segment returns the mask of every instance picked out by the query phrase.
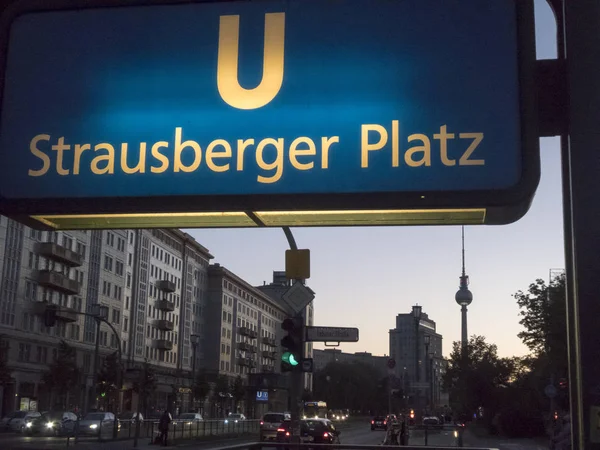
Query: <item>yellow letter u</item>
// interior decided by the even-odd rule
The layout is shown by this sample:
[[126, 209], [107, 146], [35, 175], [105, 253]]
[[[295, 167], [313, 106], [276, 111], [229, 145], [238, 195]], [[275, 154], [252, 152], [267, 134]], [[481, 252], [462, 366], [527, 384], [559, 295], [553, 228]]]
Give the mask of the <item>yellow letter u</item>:
[[235, 108], [247, 110], [260, 108], [272, 101], [278, 93], [283, 82], [284, 58], [285, 13], [267, 13], [265, 17], [263, 72], [262, 80], [258, 86], [252, 89], [246, 89], [240, 86], [238, 78], [239, 28], [239, 15], [220, 16], [220, 22], [217, 73], [217, 85], [220, 96], [226, 103]]

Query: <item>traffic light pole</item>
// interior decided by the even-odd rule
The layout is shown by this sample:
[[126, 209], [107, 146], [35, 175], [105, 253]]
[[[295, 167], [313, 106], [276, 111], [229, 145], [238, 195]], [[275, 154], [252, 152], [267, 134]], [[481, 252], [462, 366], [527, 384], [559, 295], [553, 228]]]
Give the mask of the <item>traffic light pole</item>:
[[[290, 394], [290, 408], [292, 424], [291, 442], [300, 443], [300, 420], [302, 396], [304, 387], [303, 378], [303, 374], [301, 364], [302, 359], [305, 357], [305, 337], [304, 318], [300, 312], [294, 318], [302, 323], [302, 338], [299, 352], [300, 360], [300, 364], [292, 369], [291, 373]], [[289, 244], [291, 250], [298, 250], [297, 244], [289, 227], [282, 227]], [[295, 281], [304, 281], [297, 278]]]

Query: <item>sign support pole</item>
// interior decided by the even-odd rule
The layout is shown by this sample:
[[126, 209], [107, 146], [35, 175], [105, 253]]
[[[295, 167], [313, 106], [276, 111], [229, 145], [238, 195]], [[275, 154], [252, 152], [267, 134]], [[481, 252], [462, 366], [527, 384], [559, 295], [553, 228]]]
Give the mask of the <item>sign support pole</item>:
[[[300, 424], [301, 404], [304, 387], [304, 374], [301, 370], [301, 365], [294, 368], [290, 375], [290, 394], [292, 429], [291, 442], [300, 443]], [[300, 354], [301, 362], [305, 357], [305, 335], [304, 318], [301, 312], [296, 314], [296, 318], [301, 319], [303, 324], [302, 339], [300, 349]], [[289, 227], [282, 227], [289, 244], [291, 250], [298, 250], [297, 244]], [[295, 279], [296, 282], [301, 282], [301, 279]]]
[[600, 303], [597, 296], [600, 291], [600, 203], [598, 199], [600, 188], [598, 177], [600, 173], [600, 32], [600, 3], [596, 0], [561, 1], [560, 7], [564, 13], [565, 33], [564, 39], [567, 71], [569, 134], [562, 151], [566, 272], [567, 276], [567, 319], [569, 362], [569, 381], [572, 427], [572, 448], [591, 450], [600, 450], [600, 347], [597, 342], [597, 321], [600, 314]]

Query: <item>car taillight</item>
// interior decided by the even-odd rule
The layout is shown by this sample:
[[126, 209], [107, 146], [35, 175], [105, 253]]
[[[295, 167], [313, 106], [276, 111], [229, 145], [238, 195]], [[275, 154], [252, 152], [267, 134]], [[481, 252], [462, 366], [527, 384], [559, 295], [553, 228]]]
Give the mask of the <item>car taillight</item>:
[[328, 438], [329, 437], [329, 433], [327, 432], [326, 431], [323, 435], [324, 438]]
[[383, 423], [385, 426], [387, 423], [387, 422], [385, 419]]
[[374, 424], [375, 423], [373, 419], [371, 422], [371, 424]]
[[290, 436], [290, 432], [286, 432], [285, 435], [287, 437], [289, 437]]
[[285, 432], [286, 430], [282, 428], [278, 428], [277, 431], [278, 432]]
[[265, 424], [264, 423], [262, 420], [260, 423], [261, 426]]

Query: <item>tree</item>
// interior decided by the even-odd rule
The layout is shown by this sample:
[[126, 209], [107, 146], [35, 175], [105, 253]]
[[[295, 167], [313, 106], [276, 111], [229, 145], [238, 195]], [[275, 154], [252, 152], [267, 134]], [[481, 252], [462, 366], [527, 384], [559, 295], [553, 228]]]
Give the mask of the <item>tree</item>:
[[67, 408], [69, 403], [69, 392], [72, 387], [78, 385], [80, 377], [80, 372], [77, 366], [76, 359], [76, 350], [64, 341], [61, 340], [59, 344], [56, 358], [49, 366], [49, 370], [43, 375], [42, 379], [49, 388], [52, 394], [52, 398], [54, 398], [54, 394], [58, 394], [58, 402], [50, 401], [62, 408]]
[[216, 379], [213, 394], [214, 401], [218, 402], [221, 413], [225, 408], [225, 401], [231, 397], [231, 389], [230, 382], [228, 377], [224, 375], [218, 375]]
[[105, 358], [97, 378], [96, 392], [100, 398], [100, 402], [105, 403], [105, 410], [111, 402], [111, 399], [114, 404], [115, 399], [115, 395], [120, 389], [119, 383], [120, 379], [121, 366], [120, 366], [117, 352], [114, 352]]
[[450, 395], [450, 400], [453, 410], [462, 414], [470, 415], [480, 407], [493, 411], [498, 408], [498, 402], [504, 393], [499, 390], [508, 388], [515, 372], [515, 361], [510, 358], [500, 358], [497, 354], [497, 346], [486, 342], [484, 336], [472, 336], [468, 342], [465, 355], [460, 342], [454, 342], [447, 369], [443, 377], [443, 387]]
[[540, 278], [530, 285], [527, 292], [519, 291], [513, 295], [521, 309], [520, 314], [521, 318], [520, 323], [525, 329], [518, 336], [538, 360], [538, 364], [547, 365], [549, 371], [553, 372], [557, 377], [566, 377], [568, 360], [566, 338], [567, 333], [566, 324], [566, 281], [564, 274], [551, 280], [549, 286]]
[[387, 410], [387, 377], [383, 377], [374, 367], [363, 363], [355, 363], [331, 362], [322, 370], [314, 374], [313, 399], [326, 401], [330, 409], [346, 409], [359, 410], [367, 413]]
[[197, 375], [193, 387], [193, 392], [195, 401], [200, 401], [202, 404], [210, 392], [210, 385], [205, 371], [200, 371]]
[[0, 387], [4, 387], [12, 383], [12, 370], [8, 367], [7, 362], [7, 357], [9, 346], [8, 342], [4, 341], [0, 336]]
[[234, 381], [232, 388], [232, 394], [235, 401], [236, 410], [239, 402], [245, 397], [246, 392], [246, 388], [243, 379], [238, 375]]

